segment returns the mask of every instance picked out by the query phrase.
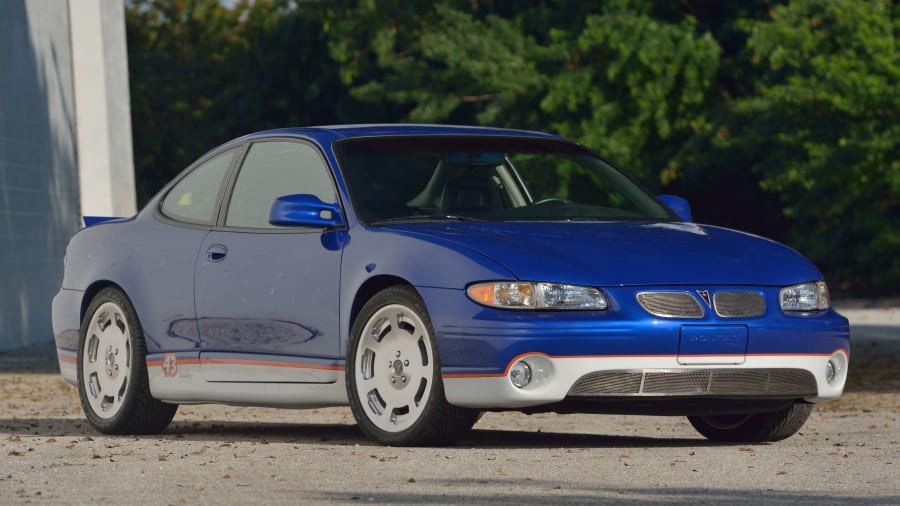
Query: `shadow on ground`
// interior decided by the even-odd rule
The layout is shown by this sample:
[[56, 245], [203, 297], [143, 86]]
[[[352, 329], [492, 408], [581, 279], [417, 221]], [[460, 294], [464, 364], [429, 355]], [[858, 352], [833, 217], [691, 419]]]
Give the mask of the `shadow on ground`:
[[[714, 503], [733, 504], [791, 504], [808, 505], [835, 504], [900, 504], [900, 495], [875, 497], [836, 496], [832, 494], [808, 492], [741, 490], [719, 488], [655, 487], [636, 488], [632, 487], [576, 486], [574, 490], [569, 484], [564, 488], [556, 481], [509, 479], [487, 479], [474, 478], [441, 480], [434, 486], [442, 486], [444, 493], [419, 493], [412, 491], [405, 491], [401, 494], [385, 492], [312, 492], [308, 499], [344, 502], [348, 501], [381, 504], [485, 504], [543, 505], [554, 502], [547, 494], [559, 489], [559, 495], [552, 499], [567, 504], [596, 504], [607, 501], [623, 504], [661, 505]], [[492, 490], [511, 490], [520, 493], [489, 497], [478, 493], [460, 493], [455, 490], [471, 490], [478, 487], [488, 487]]]
[[[305, 445], [327, 444], [331, 445], [382, 446], [367, 439], [355, 425], [258, 422], [207, 421], [199, 422], [175, 420], [163, 433], [146, 436], [127, 436], [128, 439], [145, 439], [155, 441], [217, 442], [226, 441], [285, 443]], [[567, 433], [555, 432], [485, 429], [474, 429], [455, 446], [494, 449], [565, 448], [691, 448], [709, 446], [736, 446], [733, 444], [712, 442], [701, 438], [674, 438]], [[0, 419], [0, 430], [21, 436], [93, 438], [106, 437], [98, 433], [83, 419], [71, 418], [23, 418], [19, 419]]]

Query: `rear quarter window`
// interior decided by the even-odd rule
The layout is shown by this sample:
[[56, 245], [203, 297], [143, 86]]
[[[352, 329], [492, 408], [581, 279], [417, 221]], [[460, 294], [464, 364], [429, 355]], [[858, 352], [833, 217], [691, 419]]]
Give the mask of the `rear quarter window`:
[[161, 210], [164, 215], [173, 219], [186, 222], [200, 224], [211, 224], [215, 218], [216, 206], [225, 177], [236, 153], [236, 149], [221, 154], [199, 165], [172, 187], [162, 202]]

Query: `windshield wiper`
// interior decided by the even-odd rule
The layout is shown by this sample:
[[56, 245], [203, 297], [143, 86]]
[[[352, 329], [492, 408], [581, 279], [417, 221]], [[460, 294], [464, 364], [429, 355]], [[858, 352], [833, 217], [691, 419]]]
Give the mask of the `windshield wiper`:
[[423, 215], [388, 218], [373, 221], [368, 224], [374, 226], [392, 224], [416, 223], [439, 222], [448, 222], [453, 221], [457, 222], [472, 221], [485, 221], [482, 219], [450, 214], [434, 214], [430, 215]]

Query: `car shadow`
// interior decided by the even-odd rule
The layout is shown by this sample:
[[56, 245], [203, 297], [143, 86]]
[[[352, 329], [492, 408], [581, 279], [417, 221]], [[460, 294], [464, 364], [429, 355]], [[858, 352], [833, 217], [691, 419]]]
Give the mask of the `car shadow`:
[[[338, 445], [383, 446], [368, 440], [356, 425], [229, 421], [199, 421], [186, 420], [173, 422], [164, 432], [154, 435], [120, 436], [129, 440], [142, 439], [157, 441], [241, 442], [287, 443], [301, 445]], [[701, 438], [676, 438], [631, 436], [515, 430], [481, 429], [475, 428], [454, 446], [500, 449], [573, 448], [638, 448], [728, 446], [732, 444], [712, 442]], [[110, 437], [97, 432], [84, 419], [72, 418], [28, 418], [0, 419], [0, 431], [13, 435], [46, 438], [70, 437], [80, 439], [89, 438], [93, 439]]]

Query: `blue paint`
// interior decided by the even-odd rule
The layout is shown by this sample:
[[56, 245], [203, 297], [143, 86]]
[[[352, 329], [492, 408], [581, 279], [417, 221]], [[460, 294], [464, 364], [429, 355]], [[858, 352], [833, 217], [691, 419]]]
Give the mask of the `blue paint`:
[[298, 194], [279, 197], [272, 205], [269, 216], [269, 224], [280, 226], [339, 227], [344, 225], [339, 205], [322, 202], [317, 196], [313, 195]]

